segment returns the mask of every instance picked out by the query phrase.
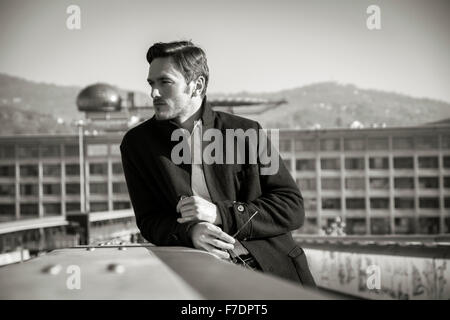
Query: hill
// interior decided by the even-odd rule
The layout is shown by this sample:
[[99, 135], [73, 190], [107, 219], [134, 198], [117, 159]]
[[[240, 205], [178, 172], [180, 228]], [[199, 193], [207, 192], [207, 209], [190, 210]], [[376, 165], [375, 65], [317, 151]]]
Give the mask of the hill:
[[[395, 126], [415, 125], [425, 123], [434, 122], [450, 117], [450, 103], [424, 98], [416, 98], [397, 93], [366, 89], [362, 89], [350, 84], [341, 84], [333, 82], [324, 82], [296, 88], [269, 93], [265, 92], [257, 93], [242, 92], [233, 94], [209, 94], [210, 97], [226, 96], [233, 97], [252, 97], [265, 98], [274, 100], [285, 99], [287, 103], [260, 115], [244, 115], [260, 122], [265, 128], [312, 128], [349, 127], [355, 120], [367, 127], [378, 125]], [[70, 124], [76, 119], [80, 119], [85, 116], [77, 110], [75, 102], [78, 94], [83, 88], [72, 86], [61, 86], [53, 84], [39, 83], [8, 75], [0, 74], [0, 108], [2, 112], [0, 119], [0, 134], [74, 132], [74, 127]], [[150, 100], [147, 93], [135, 92], [135, 100], [137, 105], [149, 104]], [[126, 90], [119, 89], [124, 100], [126, 97]]]

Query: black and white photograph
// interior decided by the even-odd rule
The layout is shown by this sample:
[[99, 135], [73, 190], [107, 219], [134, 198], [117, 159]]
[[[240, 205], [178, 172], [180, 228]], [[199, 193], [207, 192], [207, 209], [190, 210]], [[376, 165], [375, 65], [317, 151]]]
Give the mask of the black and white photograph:
[[450, 1], [444, 0], [259, 0], [167, 0], [0, 0], [0, 300], [156, 300], [170, 310], [169, 318], [279, 318], [279, 309], [299, 310], [293, 300], [392, 300], [450, 300]]

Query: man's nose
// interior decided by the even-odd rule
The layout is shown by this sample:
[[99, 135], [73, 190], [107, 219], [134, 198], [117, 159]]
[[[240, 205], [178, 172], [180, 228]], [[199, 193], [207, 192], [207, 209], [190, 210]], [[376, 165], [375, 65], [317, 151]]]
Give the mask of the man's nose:
[[160, 96], [159, 91], [157, 88], [153, 88], [152, 86], [151, 92], [151, 96], [153, 100], [155, 97], [159, 97]]

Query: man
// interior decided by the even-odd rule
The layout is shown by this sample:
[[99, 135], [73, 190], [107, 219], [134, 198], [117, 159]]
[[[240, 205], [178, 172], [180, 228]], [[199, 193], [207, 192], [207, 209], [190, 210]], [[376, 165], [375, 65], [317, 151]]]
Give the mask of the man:
[[[226, 113], [214, 112], [208, 104], [206, 96], [209, 74], [206, 57], [202, 49], [187, 41], [167, 43], [156, 43], [147, 51], [147, 60], [150, 65], [148, 76], [155, 112], [155, 116], [127, 132], [121, 144], [122, 162], [130, 196], [136, 216], [136, 221], [143, 237], [155, 245], [166, 246], [184, 246], [193, 247], [210, 252], [223, 259], [230, 258], [237, 263], [311, 286], [315, 286], [303, 250], [294, 243], [290, 231], [300, 228], [304, 219], [303, 199], [299, 190], [282, 161], [279, 161], [279, 169], [273, 174], [261, 175], [263, 167], [259, 158], [255, 163], [206, 163], [202, 156], [206, 145], [203, 134], [213, 129], [223, 133], [228, 130], [261, 130], [260, 125], [254, 121]], [[188, 149], [183, 149], [182, 156], [188, 155], [191, 162], [173, 160], [180, 142], [176, 137], [178, 132], [187, 139]], [[262, 144], [263, 141], [245, 141], [245, 152], [248, 156], [253, 144]]]

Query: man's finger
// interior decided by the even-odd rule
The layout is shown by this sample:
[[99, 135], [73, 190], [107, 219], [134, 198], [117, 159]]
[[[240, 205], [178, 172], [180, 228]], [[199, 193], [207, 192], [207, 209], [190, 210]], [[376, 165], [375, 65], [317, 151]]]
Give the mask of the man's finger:
[[197, 216], [198, 214], [199, 213], [195, 210], [191, 209], [185, 210], [186, 209], [181, 209], [180, 212], [181, 216], [184, 217], [193, 216]]
[[215, 255], [219, 258], [224, 259], [229, 259], [230, 256], [229, 255], [226, 251], [219, 250], [212, 246], [207, 243], [203, 243], [203, 248], [207, 251]]
[[211, 239], [210, 244], [220, 249], [225, 250], [232, 250], [234, 249], [234, 245], [230, 243], [225, 242], [216, 238], [217, 239]]
[[176, 206], [176, 211], [179, 212], [180, 212], [180, 208], [186, 203], [190, 203], [192, 201], [192, 197], [182, 196], [182, 197], [178, 202]]
[[233, 244], [235, 243], [235, 239], [226, 233], [222, 231], [219, 227], [212, 225], [212, 227], [208, 228], [209, 233], [217, 238], [218, 238], [229, 243]]
[[197, 216], [187, 216], [189, 217], [177, 218], [177, 222], [180, 223], [184, 223], [186, 222], [199, 220]]

